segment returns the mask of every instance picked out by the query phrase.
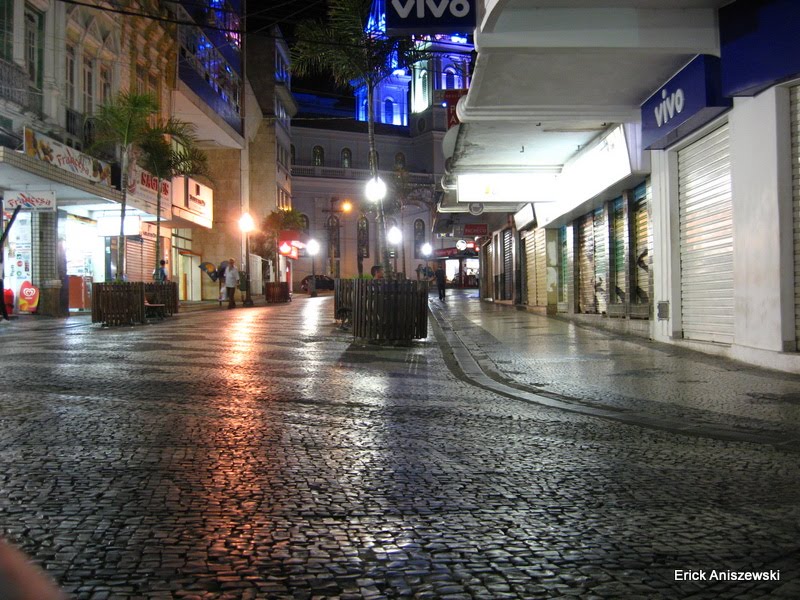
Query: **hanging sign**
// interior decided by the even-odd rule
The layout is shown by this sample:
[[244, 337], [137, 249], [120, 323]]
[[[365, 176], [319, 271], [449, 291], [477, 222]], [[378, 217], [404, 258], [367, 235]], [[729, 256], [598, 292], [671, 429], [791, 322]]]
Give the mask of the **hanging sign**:
[[5, 210], [10, 211], [20, 207], [21, 210], [35, 212], [54, 212], [56, 209], [56, 193], [51, 191], [33, 192], [5, 191], [3, 198], [3, 206]]
[[470, 33], [476, 28], [476, 0], [385, 0], [386, 32], [390, 35], [398, 35], [414, 33]]

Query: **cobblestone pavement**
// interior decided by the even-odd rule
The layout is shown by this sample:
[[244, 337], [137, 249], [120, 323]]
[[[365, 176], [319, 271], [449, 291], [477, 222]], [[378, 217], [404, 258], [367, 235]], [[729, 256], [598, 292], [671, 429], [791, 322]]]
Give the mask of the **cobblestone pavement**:
[[[142, 327], [101, 329], [76, 319], [2, 325], [0, 364], [5, 382], [0, 398], [0, 533], [32, 556], [75, 598], [554, 598], [800, 598], [800, 453], [790, 434], [781, 445], [725, 439], [697, 428], [691, 435], [537, 403], [474, 385], [475, 374], [460, 368], [445, 333], [460, 333], [482, 368], [519, 389], [550, 390], [566, 402], [606, 403], [614, 409], [675, 419], [682, 415], [730, 427], [766, 423], [774, 435], [790, 433], [796, 406], [778, 399], [792, 393], [797, 379], [727, 366], [737, 380], [728, 391], [722, 363], [675, 355], [694, 364], [685, 375], [668, 369], [670, 350], [603, 337], [573, 335], [570, 362], [518, 338], [557, 337], [538, 320], [522, 335], [503, 328], [511, 313], [486, 311], [470, 299], [450, 297], [428, 339], [407, 348], [360, 346], [333, 324], [331, 296], [247, 309], [198, 311]], [[637, 365], [601, 379], [598, 367], [626, 348]], [[739, 571], [779, 574], [779, 581], [718, 581], [713, 577]], [[713, 384], [672, 390], [675, 379], [698, 380], [709, 376]], [[677, 581], [675, 570], [691, 571], [700, 581]], [[749, 404], [739, 400], [739, 391], [754, 393]]]

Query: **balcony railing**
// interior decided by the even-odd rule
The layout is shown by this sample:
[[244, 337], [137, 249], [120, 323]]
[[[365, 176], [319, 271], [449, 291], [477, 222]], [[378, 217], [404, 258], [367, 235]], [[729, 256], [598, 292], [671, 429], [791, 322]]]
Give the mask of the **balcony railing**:
[[41, 91], [31, 86], [29, 77], [27, 72], [16, 64], [0, 59], [0, 99], [12, 102], [26, 110], [34, 112], [40, 116], [42, 112], [43, 101]]
[[[365, 181], [371, 177], [371, 173], [369, 169], [362, 169], [335, 167], [329, 167], [297, 164], [293, 164], [291, 168], [292, 177], [316, 177], [338, 179], [352, 179]], [[434, 175], [427, 173], [408, 173], [408, 179], [409, 183], [422, 185], [435, 183]], [[389, 180], [393, 175], [393, 171], [385, 170], [380, 170], [379, 173], [384, 180]]]

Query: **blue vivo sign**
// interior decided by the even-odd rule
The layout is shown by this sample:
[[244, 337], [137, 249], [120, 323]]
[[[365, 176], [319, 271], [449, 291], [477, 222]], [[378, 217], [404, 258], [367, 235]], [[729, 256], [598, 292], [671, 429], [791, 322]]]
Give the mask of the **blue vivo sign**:
[[658, 149], [663, 148], [698, 128], [729, 108], [732, 104], [730, 99], [721, 96], [720, 59], [710, 55], [699, 55], [648, 99], [641, 107], [643, 149]]
[[475, 0], [385, 0], [386, 27], [387, 33], [394, 34], [423, 33], [469, 33], [476, 27], [476, 11]]

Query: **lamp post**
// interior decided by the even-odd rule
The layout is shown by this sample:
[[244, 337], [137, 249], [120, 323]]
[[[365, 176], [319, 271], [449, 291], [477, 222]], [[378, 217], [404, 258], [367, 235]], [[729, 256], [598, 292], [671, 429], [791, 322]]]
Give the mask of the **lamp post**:
[[[393, 246], [399, 246], [402, 242], [402, 232], [398, 227], [394, 226], [388, 230], [387, 235], [387, 242]], [[397, 272], [397, 249], [395, 249], [394, 267], [394, 271]]]
[[311, 277], [311, 283], [309, 287], [309, 297], [317, 297], [315, 263], [315, 257], [318, 252], [320, 247], [318, 241], [312, 239], [307, 242], [306, 250], [311, 257], [312, 272]]
[[245, 298], [243, 302], [244, 306], [249, 307], [253, 306], [253, 301], [251, 297], [250, 280], [250, 268], [249, 257], [250, 253], [249, 242], [249, 233], [254, 229], [255, 225], [252, 216], [246, 212], [242, 214], [239, 220], [239, 227], [245, 237], [245, 264], [246, 268], [245, 273]]
[[433, 251], [431, 244], [426, 242], [422, 245], [420, 249], [422, 254], [425, 258], [425, 264], [426, 270], [425, 274], [427, 279], [429, 271], [428, 272], [429, 267], [429, 263], [430, 257]]
[[369, 201], [377, 204], [378, 252], [385, 270], [389, 273], [390, 267], [386, 245], [386, 235], [384, 214], [383, 207], [383, 200], [386, 195], [387, 189], [385, 182], [377, 175], [367, 182], [365, 190], [366, 196]]
[[323, 209], [321, 212], [331, 214], [326, 223], [326, 227], [328, 231], [328, 258], [330, 275], [335, 278], [340, 276], [338, 265], [338, 258], [335, 254], [339, 243], [339, 230], [344, 226], [336, 217], [335, 222], [333, 215], [346, 214], [350, 213], [353, 207], [352, 203], [346, 199], [341, 203], [338, 209], [334, 205], [340, 200], [334, 196], [330, 200], [330, 209]]

